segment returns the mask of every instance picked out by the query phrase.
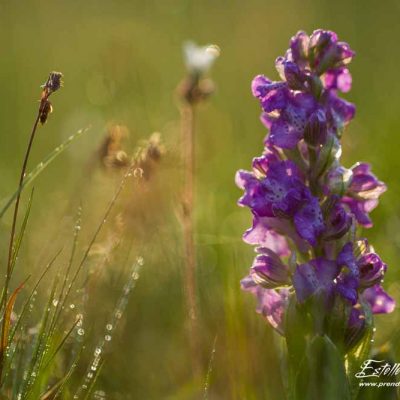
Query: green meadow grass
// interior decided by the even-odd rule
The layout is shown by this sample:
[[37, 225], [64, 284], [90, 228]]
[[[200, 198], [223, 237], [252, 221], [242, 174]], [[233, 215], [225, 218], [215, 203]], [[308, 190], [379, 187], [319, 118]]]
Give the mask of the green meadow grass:
[[[285, 398], [279, 359], [280, 339], [255, 311], [254, 299], [240, 290], [239, 281], [246, 273], [253, 256], [251, 248], [240, 241], [243, 231], [251, 225], [249, 212], [235, 205], [240, 193], [233, 181], [236, 169], [250, 167], [251, 158], [261, 152], [265, 131], [259, 120], [259, 106], [249, 91], [252, 76], [261, 73], [277, 78], [273, 60], [286, 49], [288, 38], [301, 28], [308, 31], [321, 27], [337, 31], [358, 53], [351, 67], [353, 88], [346, 98], [357, 104], [357, 116], [344, 133], [344, 161], [348, 167], [357, 161], [370, 161], [377, 176], [389, 185], [378, 208], [373, 213], [374, 227], [365, 234], [389, 266], [384, 286], [400, 302], [399, 267], [400, 239], [399, 170], [400, 122], [398, 115], [400, 99], [397, 44], [400, 33], [398, 2], [296, 1], [190, 1], [186, 0], [53, 2], [30, 0], [0, 3], [1, 82], [0, 115], [1, 126], [0, 143], [0, 266], [5, 274], [13, 204], [7, 202], [18, 189], [18, 176], [38, 105], [39, 87], [52, 69], [64, 72], [64, 87], [50, 98], [55, 109], [35, 138], [22, 197], [16, 233], [23, 232], [10, 286], [11, 292], [28, 279], [17, 295], [11, 319], [9, 354], [2, 373], [6, 380], [0, 391], [4, 398], [39, 399], [128, 399], [214, 399], [279, 400]], [[181, 45], [187, 39], [220, 45], [221, 54], [210, 74], [217, 88], [212, 97], [195, 108], [196, 165], [195, 234], [198, 324], [196, 357], [201, 367], [199, 374], [192, 374], [193, 353], [190, 349], [184, 287], [183, 237], [180, 220], [182, 184], [179, 99], [175, 89], [185, 75]], [[103, 168], [98, 158], [108, 129], [118, 125], [129, 131], [122, 148], [138, 162], [152, 132], [160, 132], [164, 150], [159, 160], [150, 166], [136, 163], [116, 199], [126, 168]], [[389, 352], [392, 359], [400, 363], [397, 309], [393, 314], [376, 318], [375, 351]], [[368, 392], [363, 398], [386, 399], [387, 394]], [[82, 133], [70, 142], [68, 138], [80, 129]]]

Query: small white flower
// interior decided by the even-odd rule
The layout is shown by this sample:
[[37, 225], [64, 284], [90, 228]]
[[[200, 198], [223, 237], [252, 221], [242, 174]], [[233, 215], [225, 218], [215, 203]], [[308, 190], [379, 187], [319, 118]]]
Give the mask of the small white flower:
[[219, 47], [215, 45], [197, 46], [194, 42], [185, 42], [183, 48], [184, 52], [184, 56], [187, 69], [191, 72], [202, 74], [208, 71], [220, 53]]

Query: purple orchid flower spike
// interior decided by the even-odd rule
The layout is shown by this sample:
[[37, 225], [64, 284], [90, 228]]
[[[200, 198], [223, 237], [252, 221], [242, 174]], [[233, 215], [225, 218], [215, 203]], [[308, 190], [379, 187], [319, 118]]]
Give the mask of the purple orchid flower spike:
[[328, 337], [344, 359], [350, 350], [362, 341], [367, 348], [370, 344], [368, 332], [372, 332], [373, 314], [393, 312], [395, 305], [394, 299], [383, 290], [382, 283], [387, 266], [366, 240], [357, 238], [357, 226], [372, 227], [372, 222], [368, 214], [377, 206], [380, 195], [386, 190], [386, 185], [377, 179], [367, 163], [358, 163], [350, 169], [344, 168], [340, 163], [341, 151], [340, 142], [344, 129], [355, 116], [355, 106], [339, 96], [351, 89], [352, 79], [348, 66], [354, 55], [349, 45], [340, 41], [335, 32], [319, 29], [308, 35], [301, 30], [290, 39], [290, 47], [283, 56], [277, 58], [275, 64], [280, 80], [272, 80], [262, 75], [256, 76], [252, 83], [252, 92], [262, 106], [261, 121], [269, 131], [264, 141], [263, 155], [253, 159], [251, 171], [239, 170], [236, 176], [236, 183], [244, 192], [238, 204], [251, 210], [254, 224], [243, 236], [245, 242], [258, 247], [257, 254], [247, 277], [242, 280], [242, 288], [254, 294], [258, 301], [257, 312], [263, 315], [280, 334], [287, 336], [288, 353], [293, 339], [290, 332], [291, 321], [304, 321], [303, 339], [306, 348], [313, 337]]

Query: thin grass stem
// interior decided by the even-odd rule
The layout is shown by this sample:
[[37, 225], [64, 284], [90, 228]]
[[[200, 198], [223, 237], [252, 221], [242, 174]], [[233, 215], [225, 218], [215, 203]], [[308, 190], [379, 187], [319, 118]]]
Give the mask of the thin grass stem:
[[182, 149], [184, 169], [183, 208], [182, 222], [184, 246], [184, 276], [185, 294], [188, 317], [189, 343], [191, 350], [193, 372], [197, 375], [200, 371], [200, 362], [198, 354], [198, 336], [197, 321], [198, 315], [197, 311], [196, 290], [196, 256], [194, 238], [194, 201], [195, 183], [194, 179], [195, 163], [195, 152], [194, 105], [188, 101], [181, 106]]

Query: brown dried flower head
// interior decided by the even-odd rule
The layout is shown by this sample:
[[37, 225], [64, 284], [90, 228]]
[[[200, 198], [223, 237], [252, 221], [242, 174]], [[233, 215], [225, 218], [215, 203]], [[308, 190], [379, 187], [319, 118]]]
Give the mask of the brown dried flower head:
[[63, 75], [61, 72], [51, 71], [46, 82], [46, 83], [41, 86], [43, 89], [44, 95], [48, 97], [49, 95], [53, 93], [59, 89], [63, 86], [63, 80], [62, 82]]

